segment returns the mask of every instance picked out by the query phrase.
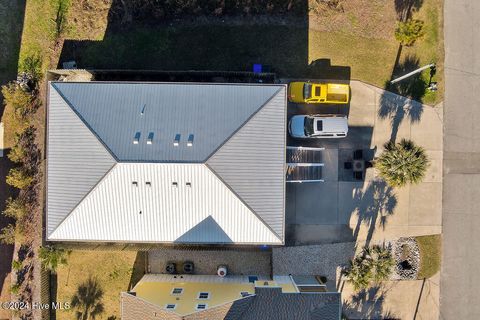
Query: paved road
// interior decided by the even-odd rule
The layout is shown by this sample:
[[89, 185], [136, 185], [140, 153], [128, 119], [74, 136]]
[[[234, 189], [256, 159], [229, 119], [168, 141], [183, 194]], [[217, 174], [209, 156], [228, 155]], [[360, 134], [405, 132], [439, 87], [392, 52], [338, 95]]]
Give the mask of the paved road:
[[480, 121], [480, 0], [445, 0], [445, 11], [446, 93], [444, 111], [444, 176], [443, 209], [444, 253], [441, 280], [441, 319], [480, 319], [480, 302], [478, 286], [480, 279]]

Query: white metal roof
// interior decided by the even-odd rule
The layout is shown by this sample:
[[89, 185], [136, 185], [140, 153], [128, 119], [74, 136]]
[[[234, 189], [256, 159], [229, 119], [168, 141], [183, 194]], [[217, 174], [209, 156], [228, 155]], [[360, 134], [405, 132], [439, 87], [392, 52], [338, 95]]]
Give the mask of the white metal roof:
[[131, 163], [118, 163], [106, 176], [50, 235], [50, 240], [70, 240], [83, 241], [92, 239], [106, 241], [165, 242], [194, 243], [254, 243], [279, 244], [283, 241], [252, 211], [204, 164]]
[[[89, 241], [280, 244], [284, 239], [286, 85], [228, 84], [193, 84], [106, 82], [84, 83], [51, 83], [49, 87], [49, 99], [47, 111], [47, 239], [62, 241]], [[175, 146], [174, 137], [181, 133], [180, 146]], [[176, 189], [169, 188], [174, 181], [179, 184]], [[189, 136], [194, 135], [193, 143], [189, 143]], [[185, 180], [173, 181], [176, 176]]]

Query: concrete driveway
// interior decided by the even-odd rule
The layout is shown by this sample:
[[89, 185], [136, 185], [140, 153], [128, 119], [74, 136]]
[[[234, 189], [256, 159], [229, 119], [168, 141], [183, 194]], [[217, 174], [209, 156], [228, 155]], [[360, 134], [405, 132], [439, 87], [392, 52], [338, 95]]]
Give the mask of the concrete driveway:
[[[295, 245], [334, 242], [382, 240], [399, 237], [441, 233], [442, 165], [442, 106], [430, 107], [358, 81], [351, 81], [352, 100], [349, 106], [315, 106], [293, 105], [289, 106], [289, 116], [297, 114], [341, 113], [349, 115], [349, 135], [343, 139], [316, 139], [300, 140], [289, 138], [288, 145], [324, 147], [324, 183], [287, 184], [286, 210], [287, 242]], [[355, 150], [362, 149], [365, 156], [372, 158], [382, 152], [383, 146], [393, 135], [399, 140], [403, 138], [411, 139], [426, 149], [431, 163], [424, 181], [418, 185], [392, 189], [383, 182], [373, 168], [367, 169], [364, 180], [356, 181], [350, 171], [344, 170], [344, 162], [352, 155]]]

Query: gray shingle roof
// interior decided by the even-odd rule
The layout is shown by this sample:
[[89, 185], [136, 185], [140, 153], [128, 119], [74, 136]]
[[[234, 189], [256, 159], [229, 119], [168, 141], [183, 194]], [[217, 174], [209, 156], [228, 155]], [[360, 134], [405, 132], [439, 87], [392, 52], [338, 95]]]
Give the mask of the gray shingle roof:
[[239, 317], [239, 312], [233, 304], [225, 319], [252, 320], [260, 319], [265, 320], [288, 320], [292, 319], [299, 320], [339, 320], [341, 315], [341, 294], [336, 292], [318, 293], [313, 294], [291, 293], [282, 293], [282, 288], [259, 288], [257, 287], [251, 301], [246, 310], [243, 306], [243, 303], [239, 304], [240, 311], [243, 311]]

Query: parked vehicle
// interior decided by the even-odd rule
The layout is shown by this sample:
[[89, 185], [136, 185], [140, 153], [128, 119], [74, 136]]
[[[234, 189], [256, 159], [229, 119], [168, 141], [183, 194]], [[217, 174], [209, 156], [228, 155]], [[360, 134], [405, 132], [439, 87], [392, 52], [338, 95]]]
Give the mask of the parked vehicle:
[[292, 117], [289, 123], [288, 128], [290, 135], [295, 138], [342, 138], [347, 136], [348, 130], [348, 117], [341, 115], [297, 115]]
[[319, 83], [301, 82], [290, 82], [288, 92], [289, 101], [297, 103], [309, 103], [316, 104], [314, 103], [335, 104], [346, 104], [349, 100], [349, 93], [350, 89], [349, 85], [345, 84]]

